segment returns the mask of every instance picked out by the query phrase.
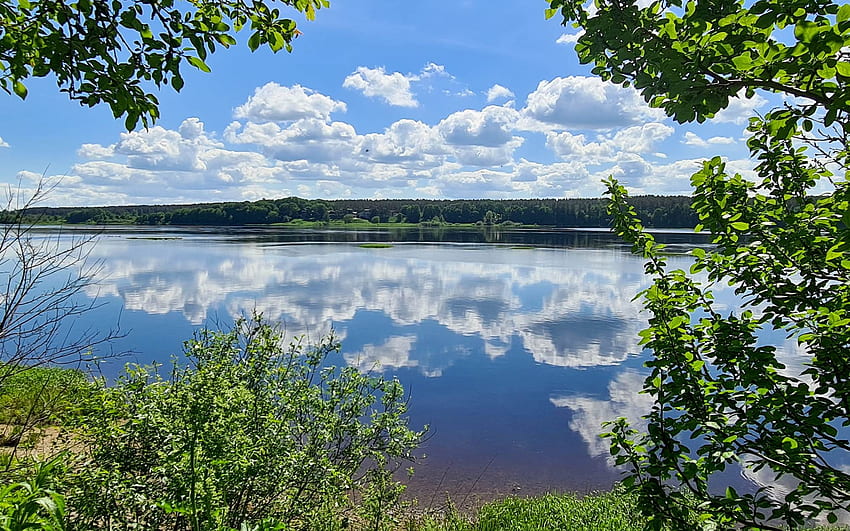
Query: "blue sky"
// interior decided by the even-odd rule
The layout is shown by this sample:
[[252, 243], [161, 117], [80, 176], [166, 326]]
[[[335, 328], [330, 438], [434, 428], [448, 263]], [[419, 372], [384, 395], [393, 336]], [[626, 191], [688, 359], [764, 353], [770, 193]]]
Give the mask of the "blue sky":
[[577, 60], [573, 48], [576, 30], [543, 17], [547, 3], [510, 0], [400, 3], [384, 0], [332, 1], [330, 9], [320, 11], [315, 22], [299, 22], [303, 35], [296, 40], [293, 53], [247, 52], [247, 32], [238, 36], [239, 46], [220, 51], [208, 60], [212, 74], [185, 67], [186, 86], [179, 95], [167, 88], [158, 93], [162, 117], [153, 128], [127, 133], [106, 107], [82, 108], [59, 93], [52, 79], [30, 80], [27, 101], [0, 95], [0, 180], [27, 190], [40, 176], [62, 180], [46, 201], [53, 205], [96, 205], [251, 200], [295, 195], [310, 198], [481, 198], [596, 197], [602, 193], [601, 179], [613, 173], [635, 193], [672, 194], [689, 193], [688, 178], [702, 158], [723, 155], [733, 169], [746, 173], [751, 167], [743, 139], [747, 116], [768, 106], [765, 97], [733, 101], [729, 108], [707, 123], [681, 126], [645, 104], [636, 92], [600, 82]]

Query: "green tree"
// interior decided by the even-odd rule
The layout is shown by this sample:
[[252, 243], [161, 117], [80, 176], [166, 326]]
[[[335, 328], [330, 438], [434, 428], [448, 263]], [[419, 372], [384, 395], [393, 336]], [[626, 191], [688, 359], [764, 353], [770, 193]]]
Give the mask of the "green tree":
[[[274, 53], [284, 48], [290, 52], [292, 40], [300, 33], [294, 20], [288, 18], [270, 2], [230, 0], [176, 2], [172, 0], [133, 0], [126, 2], [103, 0], [0, 0], [0, 86], [5, 92], [25, 98], [28, 91], [24, 83], [30, 77], [54, 76], [61, 91], [83, 105], [92, 106], [102, 103], [108, 104], [116, 118], [124, 117], [126, 129], [132, 129], [141, 121], [146, 126], [158, 119], [158, 100], [150, 89], [169, 85], [178, 91], [185, 85], [180, 67], [186, 63], [205, 72], [211, 71], [204, 60], [219, 46], [226, 48], [236, 43], [235, 34], [247, 27], [251, 33], [246, 45], [253, 51], [266, 44]], [[318, 8], [330, 6], [328, 0], [282, 0], [280, 4], [304, 14], [307, 19], [313, 19]]]
[[[797, 528], [811, 518], [825, 517], [832, 522], [850, 504], [850, 475], [837, 464], [850, 452], [846, 429], [850, 421], [850, 192], [846, 181], [850, 67], [850, 6], [830, 1], [662, 1], [647, 3], [597, 0], [592, 11], [579, 0], [552, 0], [547, 16], [561, 15], [584, 30], [575, 47], [580, 59], [606, 80], [638, 89], [650, 104], [662, 108], [678, 122], [703, 121], [728, 105], [730, 98], [764, 90], [788, 96], [782, 106], [750, 121], [748, 146], [756, 165], [755, 182], [728, 173], [722, 160], [714, 158], [692, 177], [694, 210], [716, 245], [711, 251], [695, 250], [691, 271], [669, 270], [659, 245], [644, 230], [623, 189], [614, 179], [607, 181], [615, 230], [634, 244], [634, 250], [647, 257], [646, 269], [654, 281], [641, 295], [650, 316], [649, 327], [641, 333], [642, 344], [653, 352], [643, 391], [654, 398], [654, 405], [644, 418], [647, 430], [641, 434], [621, 418], [608, 426], [613, 456], [627, 468], [625, 483], [638, 494], [652, 529], [668, 524], [677, 529], [746, 527], [764, 529]], [[709, 478], [734, 465], [765, 478], [762, 488], [747, 493], [709, 488]], [[803, 371], [790, 370], [781, 363], [775, 346], [764, 344], [759, 335], [772, 330], [785, 335], [806, 352]], [[730, 284], [744, 303], [740, 311], [723, 310], [712, 302], [711, 286]], [[830, 192], [812, 193], [819, 184]]]

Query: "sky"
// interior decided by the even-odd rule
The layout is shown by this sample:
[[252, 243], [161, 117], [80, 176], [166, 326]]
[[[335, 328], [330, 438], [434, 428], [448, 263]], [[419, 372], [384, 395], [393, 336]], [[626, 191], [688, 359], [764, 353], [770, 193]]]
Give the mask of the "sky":
[[432, 198], [436, 199], [600, 197], [603, 178], [613, 174], [635, 194], [689, 194], [689, 177], [704, 159], [720, 154], [732, 169], [747, 174], [751, 167], [744, 141], [747, 117], [770, 106], [765, 96], [732, 100], [730, 106], [707, 123], [680, 125], [646, 104], [637, 92], [600, 81], [575, 56], [576, 29], [544, 18], [545, 1], [485, 0], [400, 3], [387, 0], [334, 0], [309, 23], [293, 11], [303, 35], [295, 40], [293, 52], [247, 51], [248, 31], [238, 34], [239, 45], [209, 57], [210, 74], [184, 66], [185, 87], [179, 94], [168, 88], [159, 91], [161, 117], [153, 127], [127, 132], [106, 106], [85, 109], [59, 92], [53, 79], [29, 79], [27, 100], [0, 93], [0, 183], [24, 193], [43, 177], [56, 185], [43, 204], [58, 206], [83, 206], [241, 201], [296, 196], [307, 198]]

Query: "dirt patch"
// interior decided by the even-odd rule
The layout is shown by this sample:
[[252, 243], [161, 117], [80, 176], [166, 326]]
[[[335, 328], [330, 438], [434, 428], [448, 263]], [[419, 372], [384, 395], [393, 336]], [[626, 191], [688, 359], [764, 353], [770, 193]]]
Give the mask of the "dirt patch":
[[81, 453], [83, 445], [70, 430], [57, 426], [33, 427], [23, 430], [20, 425], [0, 424], [0, 440], [5, 442], [0, 448], [0, 453], [11, 454], [18, 458], [29, 458], [48, 459], [64, 451], [69, 451], [73, 453]]

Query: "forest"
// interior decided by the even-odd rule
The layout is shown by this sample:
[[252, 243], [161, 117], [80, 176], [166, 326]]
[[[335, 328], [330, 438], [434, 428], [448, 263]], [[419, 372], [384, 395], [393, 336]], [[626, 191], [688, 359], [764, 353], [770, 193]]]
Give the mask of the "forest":
[[[229, 226], [282, 223], [300, 220], [315, 222], [339, 220], [347, 221], [364, 220], [374, 223], [493, 224], [508, 222], [515, 224], [562, 227], [609, 227], [611, 222], [603, 199], [432, 200], [428, 199], [407, 200], [403, 199], [309, 200], [295, 197], [256, 201], [174, 205], [150, 205], [91, 207], [32, 208], [27, 211], [30, 219], [45, 223], [95, 224], [184, 225], [214, 225]], [[692, 228], [697, 224], [697, 218], [691, 207], [691, 198], [684, 196], [661, 196], [649, 195], [629, 198], [647, 227]]]

